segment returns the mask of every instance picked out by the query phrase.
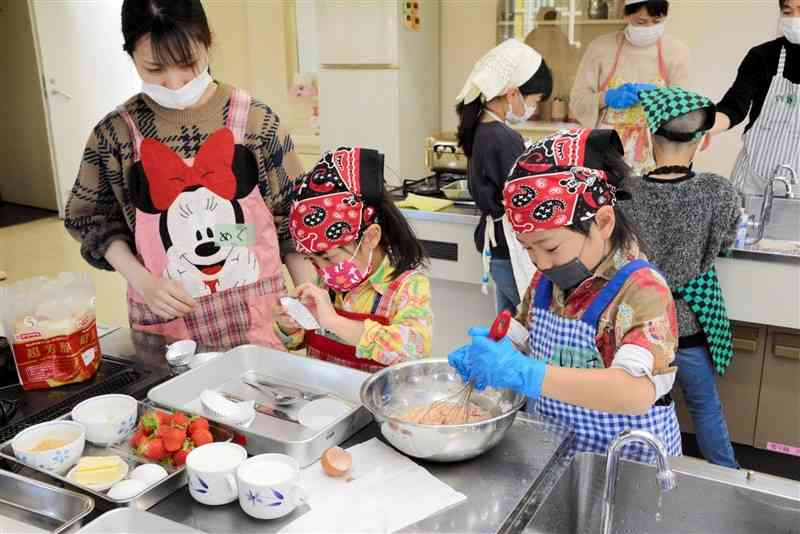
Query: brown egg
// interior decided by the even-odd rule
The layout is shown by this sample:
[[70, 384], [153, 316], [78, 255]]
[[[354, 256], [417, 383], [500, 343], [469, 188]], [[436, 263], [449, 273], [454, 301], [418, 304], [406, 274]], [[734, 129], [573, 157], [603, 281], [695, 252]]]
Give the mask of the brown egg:
[[352, 457], [350, 453], [339, 447], [334, 447], [325, 450], [321, 458], [321, 464], [324, 471], [328, 476], [335, 477], [343, 477], [352, 467]]

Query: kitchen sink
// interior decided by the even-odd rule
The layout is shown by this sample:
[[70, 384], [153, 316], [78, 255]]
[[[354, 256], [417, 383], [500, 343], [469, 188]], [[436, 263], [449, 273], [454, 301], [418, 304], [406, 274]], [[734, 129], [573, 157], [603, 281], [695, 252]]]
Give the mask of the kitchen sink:
[[[670, 464], [677, 477], [677, 489], [660, 494], [656, 484], [656, 467], [621, 460], [614, 512], [613, 533], [618, 534], [690, 534], [738, 534], [764, 533], [779, 534], [800, 534], [800, 483], [763, 474], [726, 469], [692, 458], [670, 458]], [[537, 505], [538, 509], [522, 532], [557, 534], [601, 532], [601, 513], [605, 474], [606, 455], [584, 453], [575, 456], [550, 492]]]
[[[764, 239], [781, 241], [800, 242], [800, 199], [791, 199], [776, 197], [773, 200], [771, 219], [765, 229], [764, 235]], [[763, 196], [753, 196], [749, 195], [745, 197], [745, 208], [748, 214], [755, 217], [757, 221], [760, 216]]]

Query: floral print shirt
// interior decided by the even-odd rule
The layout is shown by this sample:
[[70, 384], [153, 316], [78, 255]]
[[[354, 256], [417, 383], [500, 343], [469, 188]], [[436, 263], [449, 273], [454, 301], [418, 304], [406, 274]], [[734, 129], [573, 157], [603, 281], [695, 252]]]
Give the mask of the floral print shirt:
[[[385, 326], [375, 321], [366, 320], [364, 331], [356, 348], [357, 358], [373, 360], [384, 365], [392, 365], [406, 360], [430, 357], [433, 322], [430, 284], [427, 276], [419, 272], [413, 272], [403, 281], [391, 297], [388, 310], [390, 324]], [[382, 263], [360, 286], [346, 293], [336, 292], [334, 305], [337, 310], [366, 314], [372, 313], [377, 300], [387, 293], [394, 279], [394, 268], [390, 265], [388, 257], [384, 257]], [[276, 332], [283, 341], [288, 350], [297, 350], [304, 345], [304, 330], [287, 337], [275, 323]]]
[[[675, 303], [665, 279], [654, 269], [641, 269], [630, 276], [615, 298], [600, 317], [596, 340], [599, 353], [606, 368], [611, 367], [618, 349], [624, 345], [637, 345], [650, 352], [654, 362], [652, 374], [656, 375], [675, 372], [677, 368], [669, 366], [674, 361], [678, 340], [678, 333]], [[598, 294], [620, 269], [633, 260], [647, 258], [634, 246], [624, 250], [618, 250], [603, 261], [592, 276], [581, 284], [568, 295], [554, 285], [550, 311], [560, 316], [578, 320], [588, 308]], [[518, 320], [531, 328], [529, 312], [537, 287], [542, 275], [537, 272], [525, 297]]]

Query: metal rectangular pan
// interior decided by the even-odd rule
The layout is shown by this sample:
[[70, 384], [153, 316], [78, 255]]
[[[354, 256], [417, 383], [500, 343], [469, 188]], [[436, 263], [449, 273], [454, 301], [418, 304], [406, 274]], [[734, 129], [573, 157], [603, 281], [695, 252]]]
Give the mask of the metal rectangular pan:
[[41, 533], [45, 532], [57, 534], [73, 532], [79, 528], [81, 520], [94, 509], [94, 501], [90, 497], [35, 480], [4, 470], [0, 470], [0, 532], [12, 532], [16, 534]]
[[360, 403], [360, 387], [369, 374], [315, 359], [252, 345], [245, 345], [234, 349], [205, 365], [182, 374], [150, 390], [148, 397], [152, 402], [175, 410], [179, 409], [202, 414], [222, 425], [227, 423], [205, 411], [199, 399], [204, 390], [214, 390], [269, 406], [272, 399], [242, 381], [242, 377], [257, 375], [275, 383], [305, 392], [303, 400], [292, 406], [279, 406], [280, 410], [293, 419], [298, 419], [303, 407], [319, 395], [339, 400], [349, 407], [346, 413], [323, 428], [313, 428], [258, 412], [249, 425], [230, 425], [245, 444], [250, 454], [277, 452], [294, 456], [303, 467], [309, 465], [318, 459], [325, 449], [340, 444], [372, 421], [372, 416]]

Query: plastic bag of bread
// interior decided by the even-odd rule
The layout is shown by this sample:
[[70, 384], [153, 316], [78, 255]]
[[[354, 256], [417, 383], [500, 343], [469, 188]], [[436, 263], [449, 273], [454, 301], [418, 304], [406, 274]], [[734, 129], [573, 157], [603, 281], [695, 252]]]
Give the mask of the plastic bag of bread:
[[96, 325], [94, 288], [88, 274], [60, 273], [56, 278], [38, 277], [23, 280], [0, 289], [0, 312], [6, 335], [11, 345], [20, 382], [25, 390], [46, 389], [87, 380], [93, 377], [99, 368], [101, 357]]

